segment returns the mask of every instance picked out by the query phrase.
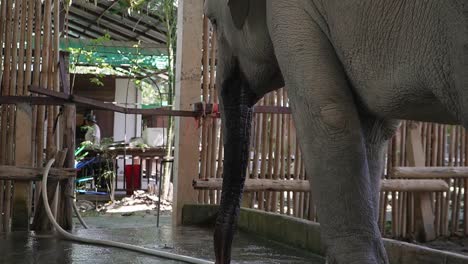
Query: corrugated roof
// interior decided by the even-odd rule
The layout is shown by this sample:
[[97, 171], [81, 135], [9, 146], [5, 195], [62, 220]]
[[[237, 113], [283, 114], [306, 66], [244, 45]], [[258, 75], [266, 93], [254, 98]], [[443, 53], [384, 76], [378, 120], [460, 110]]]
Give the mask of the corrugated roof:
[[156, 15], [146, 11], [128, 13], [120, 5], [118, 1], [96, 0], [95, 3], [84, 0], [73, 0], [69, 9], [68, 24], [69, 37], [76, 38], [98, 38], [108, 33], [112, 40], [123, 41], [131, 41], [135, 42], [140, 41], [144, 43], [158, 43], [162, 44], [166, 43], [166, 29], [161, 19]]

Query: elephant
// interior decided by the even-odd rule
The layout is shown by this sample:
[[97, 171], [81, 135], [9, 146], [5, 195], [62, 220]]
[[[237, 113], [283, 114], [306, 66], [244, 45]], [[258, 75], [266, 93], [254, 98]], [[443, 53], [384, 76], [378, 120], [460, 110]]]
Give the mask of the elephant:
[[293, 116], [321, 227], [321, 236], [326, 249], [327, 263], [355, 263], [366, 264], [389, 263], [377, 222], [377, 212], [385, 146], [399, 125], [399, 120], [414, 120], [462, 125], [468, 129], [468, 40], [468, 0], [462, 0], [238, 0], [205, 0], [204, 11], [217, 33], [217, 51], [216, 84], [220, 91], [220, 107], [225, 151], [221, 202], [214, 232], [214, 245], [217, 264], [226, 264], [231, 262], [231, 247], [239, 213], [249, 154], [249, 143], [253, 106], [268, 92], [285, 87]]

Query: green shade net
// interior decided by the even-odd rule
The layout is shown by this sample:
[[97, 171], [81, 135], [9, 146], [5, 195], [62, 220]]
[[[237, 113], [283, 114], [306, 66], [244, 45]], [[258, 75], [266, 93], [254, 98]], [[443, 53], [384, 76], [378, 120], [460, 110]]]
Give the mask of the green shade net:
[[65, 39], [63, 37], [60, 41], [60, 48], [61, 50], [70, 52], [69, 62], [78, 65], [100, 65], [104, 63], [113, 67], [126, 66], [137, 64], [141, 67], [154, 69], [155, 70], [163, 70], [167, 68], [168, 64], [168, 59], [166, 47], [162, 44], [139, 44], [121, 41], [101, 40], [75, 39], [69, 38]]

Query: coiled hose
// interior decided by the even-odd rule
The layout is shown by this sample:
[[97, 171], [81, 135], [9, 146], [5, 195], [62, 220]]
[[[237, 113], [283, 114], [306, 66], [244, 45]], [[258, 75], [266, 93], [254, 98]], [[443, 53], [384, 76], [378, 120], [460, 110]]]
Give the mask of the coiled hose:
[[47, 180], [49, 172], [51, 167], [55, 161], [55, 159], [51, 159], [47, 164], [44, 171], [42, 181], [42, 197], [47, 215], [50, 221], [58, 232], [67, 240], [76, 241], [83, 243], [119, 248], [141, 253], [162, 258], [180, 261], [187, 263], [204, 264], [214, 264], [214, 262], [196, 258], [167, 252], [153, 249], [150, 249], [138, 246], [113, 241], [92, 239], [77, 236], [70, 233], [61, 228], [55, 220], [51, 210], [48, 202], [47, 189]]

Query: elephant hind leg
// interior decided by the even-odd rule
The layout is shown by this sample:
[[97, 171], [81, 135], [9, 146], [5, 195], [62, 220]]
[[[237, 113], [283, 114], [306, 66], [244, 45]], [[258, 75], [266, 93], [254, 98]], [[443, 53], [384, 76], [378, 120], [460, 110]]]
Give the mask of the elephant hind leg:
[[366, 154], [368, 162], [369, 171], [371, 188], [371, 192], [373, 192], [373, 200], [375, 216], [374, 215], [375, 221], [378, 221], [379, 215], [380, 184], [384, 171], [385, 150], [388, 142], [393, 136], [400, 123], [398, 120], [388, 119], [381, 119], [366, 115], [361, 115], [361, 123], [365, 140], [366, 148]]
[[332, 46], [327, 37], [306, 11], [294, 5], [296, 1], [269, 1], [269, 9], [275, 16], [270, 18], [269, 27], [277, 58], [287, 87], [297, 131], [312, 189], [320, 220], [323, 239], [327, 248], [329, 263], [338, 264], [358, 263], [363, 264], [388, 264], [387, 258], [377, 223], [374, 219], [374, 206], [372, 202], [373, 193], [371, 187], [365, 145], [359, 113], [342, 66]]

